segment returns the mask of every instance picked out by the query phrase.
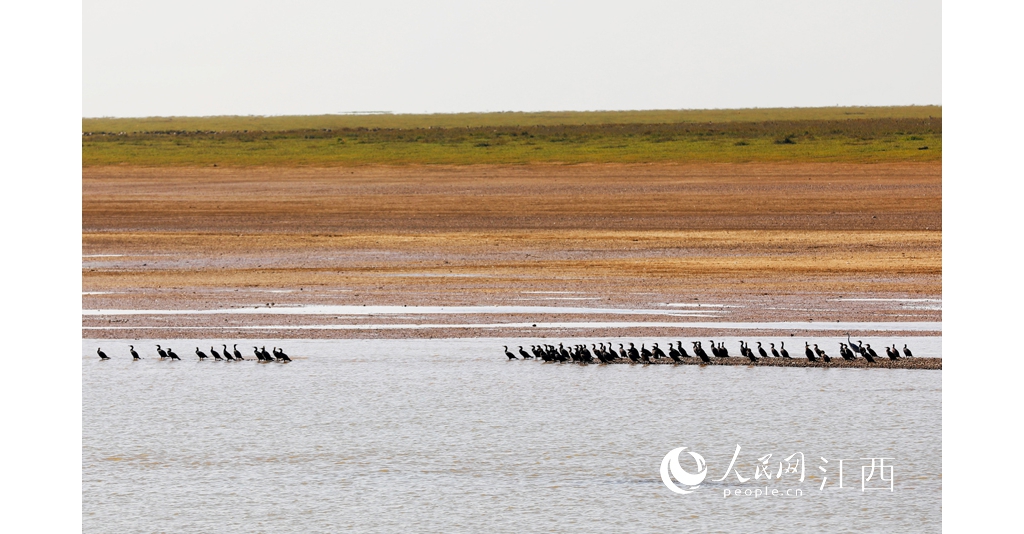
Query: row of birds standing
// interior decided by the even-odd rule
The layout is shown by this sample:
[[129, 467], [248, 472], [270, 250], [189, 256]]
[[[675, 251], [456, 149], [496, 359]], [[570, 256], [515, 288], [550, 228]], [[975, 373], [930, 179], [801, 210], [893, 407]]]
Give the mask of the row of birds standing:
[[[258, 362], [288, 362], [292, 360], [283, 350], [276, 347], [272, 347], [272, 353], [266, 352], [265, 347], [252, 347]], [[237, 348], [237, 344], [233, 344], [233, 350], [229, 351], [224, 343], [221, 352], [216, 351], [214, 347], [210, 346], [210, 353], [215, 361], [242, 361], [246, 360]], [[169, 346], [166, 350], [158, 344], [155, 349], [160, 360], [179, 360], [181, 359]], [[210, 358], [205, 352], [196, 347], [195, 352], [200, 362]], [[129, 345], [129, 352], [133, 360], [142, 360], [133, 345]], [[110, 358], [101, 348], [97, 348], [97, 353], [101, 360], [109, 360]]]
[[[556, 347], [549, 344], [531, 345], [528, 353], [521, 345], [516, 356], [504, 345], [505, 353], [509, 360], [528, 359], [542, 360], [547, 362], [608, 363], [620, 360], [635, 363], [649, 363], [666, 357], [680, 363], [686, 358], [698, 357], [702, 363], [710, 363], [713, 358], [730, 358], [729, 350], [723, 342], [716, 343], [710, 339], [711, 357], [704, 348], [701, 341], [691, 341], [693, 355], [689, 354], [679, 340], [674, 347], [669, 341], [667, 354], [655, 342], [650, 350], [643, 343], [638, 350], [633, 343], [628, 343], [630, 348], [625, 348], [623, 343], [619, 343], [617, 352], [612, 343], [591, 344], [589, 350], [584, 343], [567, 348], [561, 343]], [[740, 356], [755, 362], [761, 359], [774, 358], [793, 359], [782, 341], [778, 350], [774, 343], [770, 343], [770, 352], [763, 347], [761, 342], [756, 342], [758, 354], [744, 341], [740, 341]], [[880, 358], [871, 346], [858, 341], [855, 345], [848, 337], [849, 344], [840, 342], [839, 353], [845, 361], [853, 361], [861, 358], [872, 364]], [[805, 343], [804, 355], [808, 361], [830, 363], [833, 359], [816, 344]], [[886, 346], [886, 355], [891, 360], [914, 357], [905, 343], [902, 356], [894, 343], [892, 347]]]

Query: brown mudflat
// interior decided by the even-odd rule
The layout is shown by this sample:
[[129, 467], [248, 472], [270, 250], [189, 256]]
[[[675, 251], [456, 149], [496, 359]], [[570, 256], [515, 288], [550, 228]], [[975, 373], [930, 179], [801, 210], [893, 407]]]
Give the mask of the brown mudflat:
[[[195, 309], [324, 304], [359, 305], [549, 305], [621, 308], [705, 303], [724, 306], [714, 320], [726, 321], [940, 321], [941, 309], [900, 299], [941, 299], [941, 164], [848, 165], [834, 164], [724, 164], [720, 165], [630, 165], [316, 168], [266, 169], [88, 167], [83, 172], [83, 307], [90, 309]], [[125, 337], [175, 334], [178, 327], [221, 328], [266, 324], [265, 316], [84, 317], [82, 326], [103, 327], [115, 324], [123, 330], [87, 330], [87, 337]], [[260, 335], [318, 337], [378, 335], [339, 330], [290, 333], [268, 329]], [[338, 317], [288, 316], [288, 325], [346, 322]], [[431, 317], [430, 322], [466, 322], [466, 317]], [[370, 322], [403, 322], [403, 317], [379, 317]], [[433, 329], [432, 337], [467, 333]], [[421, 336], [422, 331], [406, 330], [388, 335]], [[476, 330], [467, 335], [494, 335], [493, 331]], [[512, 319], [490, 316], [487, 323]]]

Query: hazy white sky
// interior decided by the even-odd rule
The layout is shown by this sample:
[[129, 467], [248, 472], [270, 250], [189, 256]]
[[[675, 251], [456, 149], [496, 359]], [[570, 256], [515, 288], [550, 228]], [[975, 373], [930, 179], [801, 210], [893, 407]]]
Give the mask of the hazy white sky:
[[377, 110], [411, 113], [431, 112], [769, 107], [852, 105], [941, 104], [941, 2], [934, 0], [625, 1], [621, 2], [341, 1], [83, 0], [83, 116], [240, 115], [313, 114]]

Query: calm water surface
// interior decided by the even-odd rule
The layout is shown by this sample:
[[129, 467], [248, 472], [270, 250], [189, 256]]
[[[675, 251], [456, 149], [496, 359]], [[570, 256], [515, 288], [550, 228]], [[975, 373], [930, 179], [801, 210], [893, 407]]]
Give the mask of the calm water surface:
[[[498, 531], [662, 532], [668, 530], [721, 531], [841, 531], [920, 532], [941, 530], [941, 371], [670, 366], [583, 366], [504, 361], [501, 345], [528, 345], [537, 339], [465, 339], [461, 340], [258, 340], [259, 345], [286, 347], [295, 361], [289, 364], [197, 362], [193, 352], [197, 345], [208, 352], [211, 340], [83, 341], [83, 529], [87, 532], [163, 532]], [[662, 482], [658, 470], [667, 452], [682, 445], [703, 455], [709, 468], [706, 482], [691, 495], [674, 495]], [[725, 473], [737, 445], [742, 446], [735, 469], [748, 478], [766, 454], [774, 476], [779, 460], [802, 451], [806, 460], [806, 481], [788, 473], [780, 479], [713, 482]], [[860, 458], [894, 457], [895, 491], [860, 491]], [[723, 498], [724, 490], [766, 488], [803, 490], [800, 497]], [[916, 348], [915, 354], [941, 356], [940, 337], [888, 340]], [[155, 360], [154, 343], [173, 346], [183, 362]], [[129, 341], [147, 360], [133, 363], [126, 354]], [[839, 458], [845, 458], [844, 489], [836, 485]], [[94, 354], [98, 345], [114, 359], [101, 363]]]

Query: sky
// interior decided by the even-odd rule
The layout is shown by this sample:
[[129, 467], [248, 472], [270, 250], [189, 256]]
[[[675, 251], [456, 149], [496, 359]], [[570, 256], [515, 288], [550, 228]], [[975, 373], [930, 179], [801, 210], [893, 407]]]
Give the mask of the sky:
[[83, 7], [83, 116], [252, 115], [323, 114], [358, 111], [388, 111], [398, 113], [437, 113], [495, 111], [663, 109], [941, 104], [941, 1], [764, 1], [496, 2], [203, 0], [148, 1], [84, 0]]

